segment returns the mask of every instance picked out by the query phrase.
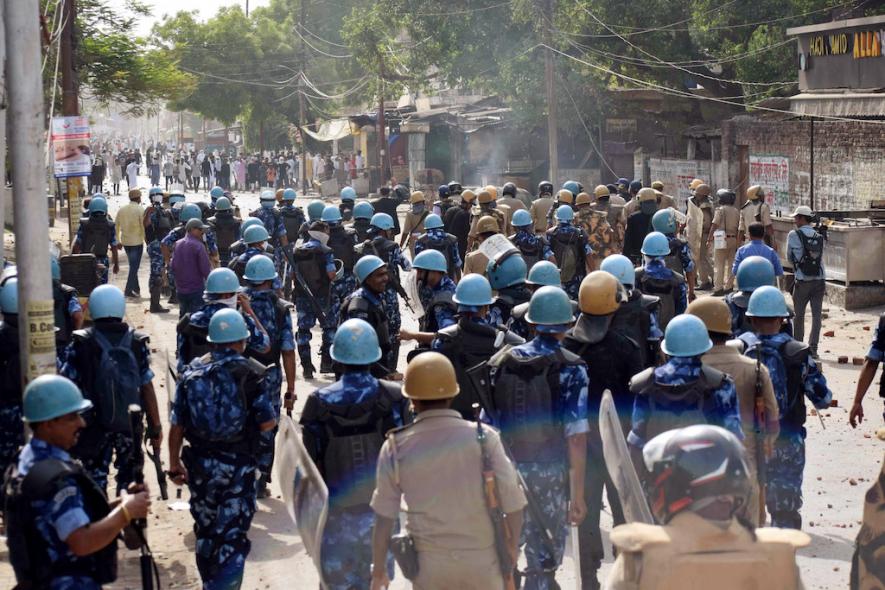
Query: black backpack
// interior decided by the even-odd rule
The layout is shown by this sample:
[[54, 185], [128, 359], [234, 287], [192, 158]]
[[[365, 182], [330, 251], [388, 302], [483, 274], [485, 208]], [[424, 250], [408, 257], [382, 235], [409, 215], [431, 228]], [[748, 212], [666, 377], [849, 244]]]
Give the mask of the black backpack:
[[811, 236], [806, 235], [801, 229], [797, 229], [796, 232], [801, 243], [803, 251], [802, 255], [796, 263], [796, 267], [800, 270], [807, 276], [817, 276], [821, 275], [824, 240], [823, 235], [815, 231]]

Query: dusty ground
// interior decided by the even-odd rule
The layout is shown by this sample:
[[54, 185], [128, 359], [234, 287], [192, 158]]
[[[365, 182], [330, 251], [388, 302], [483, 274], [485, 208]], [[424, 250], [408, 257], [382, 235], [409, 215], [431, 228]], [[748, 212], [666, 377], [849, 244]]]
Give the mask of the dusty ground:
[[[868, 420], [855, 431], [846, 423], [859, 368], [851, 364], [851, 358], [865, 356], [877, 318], [883, 308], [853, 312], [831, 307], [826, 310], [823, 332], [834, 331], [834, 337], [822, 337], [820, 348], [823, 367], [838, 406], [823, 412], [825, 430], [816, 416], [809, 416], [803, 514], [806, 532], [813, 538], [810, 546], [800, 552], [799, 564], [807, 589], [847, 589], [851, 556], [862, 513], [863, 495], [878, 471], [885, 447], [872, 434], [881, 424], [881, 400], [871, 391], [864, 406]], [[281, 502], [278, 489], [274, 485], [274, 496], [261, 501], [250, 534], [253, 545], [247, 564], [244, 589], [318, 588], [318, 577]], [[164, 588], [198, 588], [199, 580], [194, 563], [192, 522], [188, 512], [170, 510], [169, 504], [156, 499], [148, 535], [158, 563]], [[140, 279], [145, 299], [127, 305], [127, 321], [151, 335], [155, 381], [161, 407], [165, 407], [168, 395], [165, 384], [165, 351], [174, 356], [174, 337], [177, 314], [147, 315], [147, 258], [145, 254]], [[121, 549], [121, 579], [107, 588], [141, 588], [137, 553]], [[0, 549], [0, 588], [15, 585], [4, 544]], [[567, 546], [565, 562], [557, 577], [563, 588], [574, 588], [574, 569]], [[301, 400], [314, 389], [330, 382], [325, 379], [304, 382], [299, 373], [295, 389]], [[60, 219], [49, 235], [67, 245], [66, 219]], [[244, 194], [236, 200], [244, 213], [257, 206], [257, 196]], [[112, 282], [123, 288], [127, 271], [125, 255], [120, 253], [121, 273]], [[125, 203], [125, 196], [111, 198], [111, 214]], [[393, 590], [410, 587], [401, 577], [392, 584]], [[607, 513], [602, 517], [606, 536], [612, 525]], [[612, 560], [610, 554], [599, 575], [603, 580]], [[850, 364], [837, 365], [836, 358], [847, 354]], [[147, 470], [147, 478], [157, 491], [153, 470]], [[316, 352], [319, 342], [319, 333], [315, 331], [312, 343]], [[402, 310], [406, 327], [412, 321], [407, 310]], [[403, 347], [400, 368], [404, 367], [407, 347]], [[6, 234], [5, 247], [12, 247], [11, 235]], [[174, 502], [176, 488], [170, 483], [170, 493]], [[196, 195], [188, 194], [188, 200], [199, 200]], [[309, 199], [299, 199], [299, 205], [306, 205]]]

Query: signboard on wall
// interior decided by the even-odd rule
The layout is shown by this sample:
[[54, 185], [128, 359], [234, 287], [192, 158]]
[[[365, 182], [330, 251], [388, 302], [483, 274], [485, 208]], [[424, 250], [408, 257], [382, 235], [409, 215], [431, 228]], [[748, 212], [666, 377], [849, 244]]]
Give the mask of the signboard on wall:
[[89, 176], [91, 172], [91, 159], [89, 146], [90, 130], [88, 117], [82, 116], [69, 116], [67, 117], [53, 117], [52, 122], [51, 138], [53, 150], [53, 161], [54, 177], [59, 178]]
[[749, 155], [749, 185], [759, 185], [764, 189], [766, 196], [766, 201], [773, 210], [785, 210], [789, 208], [789, 188], [790, 184], [789, 167], [789, 159], [783, 156]]
[[661, 181], [664, 185], [664, 193], [676, 198], [678, 210], [685, 211], [687, 207], [687, 200], [691, 197], [688, 186], [693, 179], [698, 177], [710, 183], [711, 175], [711, 165], [709, 161], [650, 158], [648, 162], [649, 166], [649, 173], [651, 181]]

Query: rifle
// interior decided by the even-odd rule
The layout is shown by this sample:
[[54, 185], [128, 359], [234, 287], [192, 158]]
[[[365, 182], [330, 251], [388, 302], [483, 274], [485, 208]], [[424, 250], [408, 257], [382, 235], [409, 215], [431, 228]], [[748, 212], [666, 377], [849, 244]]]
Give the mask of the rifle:
[[[144, 452], [150, 461], [154, 464], [159, 488], [160, 488], [160, 495], [162, 500], [168, 500], [168, 490], [166, 474], [163, 468], [162, 460], [159, 454], [151, 452], [147, 447], [147, 435], [145, 432], [144, 443], [145, 443]], [[154, 426], [150, 422], [150, 418], [147, 417], [148, 422], [150, 427]]]
[[492, 521], [495, 539], [495, 547], [501, 571], [505, 581], [505, 590], [515, 590], [514, 570], [516, 565], [508, 549], [513, 544], [513, 533], [505, 519], [505, 515], [501, 506], [497, 487], [496, 478], [487, 444], [485, 432], [480, 417], [480, 406], [477, 402], [472, 405], [474, 411], [477, 425], [477, 438], [481, 449], [483, 488], [487, 508]]
[[399, 280], [392, 271], [388, 273], [389, 281], [398, 295], [402, 298], [407, 308], [415, 315], [415, 311], [411, 304], [411, 300]]
[[326, 321], [326, 315], [321, 305], [301, 275], [299, 270], [295, 262], [292, 252], [291, 243], [288, 246], [281, 249], [292, 271], [293, 276], [298, 286], [307, 298], [314, 312], [319, 320], [321, 325], [325, 325]]
[[765, 501], [766, 481], [766, 461], [768, 453], [766, 451], [766, 415], [762, 387], [761, 358], [763, 350], [759, 346], [756, 357], [754, 405], [754, 432], [756, 440], [755, 453], [757, 476], [760, 490], [759, 499], [759, 521], [764, 524], [766, 505]]
[[[156, 588], [160, 589], [159, 573], [145, 535], [147, 524], [146, 519], [136, 519], [131, 522], [131, 526], [126, 528], [132, 533], [124, 533], [124, 539], [128, 548], [132, 549], [139, 548], [141, 553], [140, 558], [140, 567], [143, 590], [153, 590], [156, 578]], [[128, 408], [129, 421], [133, 442], [131, 456], [133, 468], [134, 482], [139, 485], [144, 485], [144, 457], [141, 442], [144, 435], [144, 412], [138, 404], [131, 404]]]

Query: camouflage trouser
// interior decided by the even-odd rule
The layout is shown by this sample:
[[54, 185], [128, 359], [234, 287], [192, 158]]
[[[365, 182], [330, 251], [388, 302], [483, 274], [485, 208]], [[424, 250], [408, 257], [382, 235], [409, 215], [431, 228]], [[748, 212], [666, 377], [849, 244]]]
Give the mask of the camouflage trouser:
[[[399, 297], [394, 288], [388, 288], [381, 296], [386, 309], [388, 320], [388, 326], [390, 338], [390, 347], [391, 351], [390, 356], [398, 355], [399, 345], [399, 333], [402, 323], [402, 319], [399, 307]], [[398, 358], [381, 359], [392, 371], [396, 370], [398, 363]]]
[[196, 563], [203, 583], [204, 590], [225, 590], [239, 588], [242, 582], [244, 564], [252, 545], [247, 536], [256, 508], [255, 464], [247, 459], [212, 457], [199, 453], [191, 447], [185, 447], [182, 458], [188, 473], [188, 485], [190, 492], [190, 511], [194, 521]]
[[17, 455], [21, 446], [24, 444], [24, 424], [22, 421], [22, 409], [21, 405], [13, 405], [6, 407], [0, 407], [0, 472], [5, 472], [7, 466], [17, 460]]
[[310, 354], [311, 328], [319, 322], [322, 329], [322, 342], [324, 347], [330, 346], [334, 337], [337, 321], [337, 316], [333, 315], [327, 301], [318, 300], [326, 316], [326, 320], [324, 324], [320, 322], [310, 301], [304, 297], [298, 297], [295, 301], [297, 330], [295, 336], [298, 353], [302, 363], [311, 358]]
[[[348, 511], [331, 509], [328, 514], [323, 537], [321, 551], [322, 561], [321, 565], [323, 576], [329, 590], [367, 590], [371, 584], [372, 546], [372, 530], [375, 519], [374, 513], [368, 506], [363, 510], [352, 509]], [[392, 555], [388, 554], [388, 575], [393, 578], [394, 571]]]
[[110, 267], [109, 256], [96, 256], [96, 263], [103, 266], [103, 270], [101, 270], [97, 273], [99, 278], [99, 284], [107, 284], [109, 275]]
[[766, 464], [767, 481], [766, 496], [766, 506], [771, 517], [771, 527], [801, 529], [802, 520], [799, 511], [802, 506], [802, 486], [805, 457], [804, 428], [801, 432], [782, 431], [774, 443], [773, 453]]
[[[278, 431], [278, 425], [272, 429], [259, 434], [259, 442], [258, 465], [262, 478], [265, 482], [270, 481], [270, 477], [274, 458], [275, 438]], [[277, 423], [279, 423], [281, 404], [282, 371], [280, 365], [271, 365], [265, 373], [265, 384], [272, 402]]]
[[159, 240], [155, 240], [148, 244], [147, 249], [150, 264], [149, 281], [149, 289], [161, 288], [162, 284], [162, 275], [165, 265]]
[[585, 275], [581, 274], [576, 274], [572, 279], [567, 282], [563, 284], [563, 288], [566, 292], [571, 300], [576, 301], [579, 299], [579, 293], [580, 285]]
[[522, 475], [535, 498], [546, 520], [545, 524], [552, 534], [555, 553], [551, 555], [545, 545], [538, 525], [526, 509], [520, 543], [524, 548], [527, 567], [523, 589], [528, 590], [547, 590], [558, 588], [554, 580], [555, 570], [561, 564], [568, 534], [567, 514], [568, 506], [568, 471], [563, 463], [517, 463], [517, 468]]
[[52, 590], [101, 590], [101, 586], [92, 579], [85, 576], [60, 576], [52, 579], [49, 588]]
[[112, 459], [116, 470], [116, 495], [127, 488], [134, 480], [134, 466], [132, 460], [133, 441], [130, 433], [121, 433], [105, 432], [98, 435], [97, 448], [81, 453], [73, 453], [80, 461], [91, 477], [102, 490], [107, 491], [109, 470]]
[[341, 307], [345, 299], [356, 290], [357, 286], [356, 279], [353, 274], [345, 272], [343, 276], [332, 283], [331, 290], [331, 312], [337, 322], [339, 316]]

